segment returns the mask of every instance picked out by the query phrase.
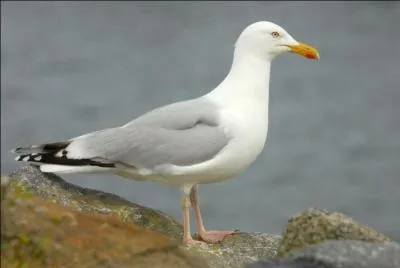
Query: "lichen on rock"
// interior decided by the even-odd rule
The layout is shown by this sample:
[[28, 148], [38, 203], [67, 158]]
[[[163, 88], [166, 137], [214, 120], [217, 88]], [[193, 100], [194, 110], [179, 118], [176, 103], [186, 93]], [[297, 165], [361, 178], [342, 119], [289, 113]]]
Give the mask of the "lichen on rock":
[[326, 210], [312, 208], [295, 215], [288, 222], [282, 236], [283, 236], [278, 249], [278, 256], [283, 256], [289, 253], [293, 250], [310, 245], [321, 243], [327, 240], [358, 240], [374, 242], [390, 242], [391, 239], [371, 228], [365, 225], [359, 223], [353, 219], [341, 213], [335, 212], [329, 212]]
[[[311, 245], [323, 243], [328, 240], [360, 240], [378, 243], [388, 243], [391, 239], [364, 225], [340, 213], [317, 209], [310, 209], [296, 215], [290, 219], [282, 235], [242, 232], [228, 237], [218, 244], [204, 244], [187, 247], [182, 245], [182, 227], [180, 223], [162, 212], [133, 203], [112, 194], [73, 185], [53, 174], [43, 173], [33, 166], [25, 166], [12, 173], [4, 181], [11, 193], [2, 203], [2, 214], [7, 213], [2, 222], [2, 255], [7, 254], [6, 263], [19, 267], [29, 261], [29, 267], [56, 267], [71, 264], [85, 264], [91, 261], [95, 267], [195, 267], [226, 268], [242, 268], [253, 263], [259, 265], [279, 263], [282, 256], [289, 257], [300, 249], [305, 250]], [[168, 260], [172, 263], [176, 262], [178, 266], [167, 266]], [[296, 258], [295, 266], [299, 264]]]
[[41, 172], [34, 166], [25, 166], [10, 174], [9, 176], [15, 186], [17, 186], [21, 193], [29, 193], [51, 200], [56, 203], [79, 210], [80, 211], [106, 215], [117, 215], [122, 221], [133, 223], [140, 227], [154, 230], [167, 235], [173, 239], [180, 239], [183, 230], [181, 224], [164, 213], [160, 211], [148, 208], [128, 201], [116, 195], [96, 190], [81, 187], [68, 183], [58, 176], [50, 173], [45, 174]]
[[[61, 178], [53, 174], [43, 173], [33, 166], [25, 166], [10, 174], [11, 181], [21, 195], [33, 196], [39, 196], [66, 207], [91, 215], [113, 215], [123, 223], [128, 224], [133, 224], [138, 227], [158, 232], [164, 234], [172, 241], [178, 244], [180, 249], [198, 256], [199, 255], [203, 257], [209, 267], [222, 268], [240, 268], [244, 265], [262, 259], [267, 259], [276, 255], [277, 246], [281, 237], [280, 235], [256, 233], [240, 233], [227, 238], [220, 244], [205, 245], [190, 247], [186, 247], [180, 244], [182, 240], [182, 226], [175, 220], [163, 213], [159, 211], [136, 204], [123, 199], [115, 195], [95, 190], [84, 188], [67, 183]], [[61, 220], [55, 216], [48, 220], [58, 225]]]
[[212, 244], [196, 245], [188, 250], [192, 252], [197, 253], [206, 258], [211, 267], [232, 268], [241, 268], [245, 265], [253, 262], [257, 260], [263, 260], [275, 257], [278, 244], [282, 236], [262, 233], [248, 233], [242, 232], [225, 238], [220, 244]]
[[148, 267], [183, 268], [191, 267], [202, 268], [208, 267], [207, 263], [199, 255], [182, 250], [179, 243], [173, 241], [166, 236], [159, 233], [138, 227], [134, 225], [121, 222], [115, 215], [99, 215], [80, 212], [38, 197], [21, 197], [19, 189], [5, 180], [2, 180], [1, 229], [1, 267], [28, 267], [32, 268], [61, 267], [130, 267], [146, 268]]

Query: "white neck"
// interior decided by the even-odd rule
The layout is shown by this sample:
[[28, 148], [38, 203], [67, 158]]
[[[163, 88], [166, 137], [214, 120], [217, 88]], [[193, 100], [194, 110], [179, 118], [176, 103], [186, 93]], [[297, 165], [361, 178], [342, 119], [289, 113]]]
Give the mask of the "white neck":
[[258, 103], [262, 102], [264, 106], [268, 107], [269, 88], [270, 70], [270, 61], [250, 52], [250, 51], [244, 49], [236, 48], [233, 59], [233, 62], [230, 71], [223, 81], [212, 91], [206, 95], [218, 103], [224, 106], [235, 105], [240, 105], [240, 103], [248, 103], [249, 101], [253, 103]]

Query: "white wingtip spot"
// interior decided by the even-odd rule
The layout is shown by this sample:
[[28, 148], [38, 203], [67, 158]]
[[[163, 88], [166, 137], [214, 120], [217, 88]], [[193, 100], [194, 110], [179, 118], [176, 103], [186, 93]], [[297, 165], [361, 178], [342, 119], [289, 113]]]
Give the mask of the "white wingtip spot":
[[29, 156], [25, 156], [27, 157], [22, 158], [22, 161], [28, 161], [30, 157]]
[[35, 161], [39, 161], [43, 158], [41, 157], [43, 156], [39, 155], [35, 157], [34, 158]]
[[13, 159], [16, 161], [20, 161], [20, 156], [18, 156]]

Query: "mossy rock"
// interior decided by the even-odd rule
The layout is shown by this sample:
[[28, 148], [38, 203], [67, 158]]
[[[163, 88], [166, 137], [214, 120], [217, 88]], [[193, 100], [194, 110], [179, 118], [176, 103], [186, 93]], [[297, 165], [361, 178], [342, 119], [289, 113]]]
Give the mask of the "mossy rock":
[[[28, 197], [33, 196], [39, 196], [61, 205], [89, 214], [114, 215], [120, 220], [125, 223], [132, 223], [136, 226], [165, 234], [170, 240], [180, 244], [182, 239], [182, 226], [178, 222], [162, 212], [130, 202], [115, 195], [95, 190], [80, 187], [68, 183], [58, 176], [52, 174], [40, 172], [35, 166], [26, 166], [19, 169], [8, 176], [11, 180], [12, 187], [19, 195]], [[258, 260], [268, 259], [276, 255], [277, 247], [281, 237], [280, 235], [257, 233], [240, 233], [227, 238], [220, 244], [185, 247], [180, 245], [180, 248], [191, 253], [204, 257], [209, 267], [228, 268], [241, 268], [246, 264]], [[53, 219], [54, 223], [59, 220]]]
[[100, 191], [81, 187], [68, 183], [58, 176], [50, 173], [45, 174], [41, 172], [34, 166], [24, 166], [9, 175], [12, 185], [16, 187], [20, 194], [33, 195], [39, 196], [59, 204], [76, 209], [76, 210], [90, 213], [108, 215], [117, 215], [122, 221], [132, 223], [139, 227], [153, 230], [164, 234], [173, 239], [180, 240], [183, 233], [183, 229], [180, 223], [160, 211], [148, 208], [128, 201], [118, 196]]
[[278, 256], [283, 256], [288, 254], [292, 251], [306, 246], [320, 243], [329, 240], [357, 240], [373, 242], [391, 242], [392, 240], [384, 235], [379, 233], [375, 230], [365, 225], [359, 223], [353, 219], [341, 213], [335, 212], [330, 212], [326, 210], [311, 208], [294, 216], [289, 220], [284, 232], [283, 237], [278, 248]]
[[27, 267], [31, 268], [62, 267], [132, 267], [145, 268], [149, 267], [184, 268], [196, 267], [201, 268], [208, 267], [207, 262], [196, 254], [190, 253], [181, 249], [180, 244], [159, 233], [122, 222], [118, 217], [110, 215], [92, 215], [71, 209], [38, 197], [21, 196], [18, 188], [6, 181], [2, 180], [1, 227], [1, 267]]

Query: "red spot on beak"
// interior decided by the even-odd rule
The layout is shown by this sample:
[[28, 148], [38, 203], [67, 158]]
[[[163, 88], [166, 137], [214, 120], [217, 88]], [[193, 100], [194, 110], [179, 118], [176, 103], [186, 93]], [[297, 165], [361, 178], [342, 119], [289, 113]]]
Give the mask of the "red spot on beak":
[[307, 54], [309, 53], [305, 54], [305, 57], [309, 59], [314, 59], [315, 57], [315, 55], [311, 54]]

